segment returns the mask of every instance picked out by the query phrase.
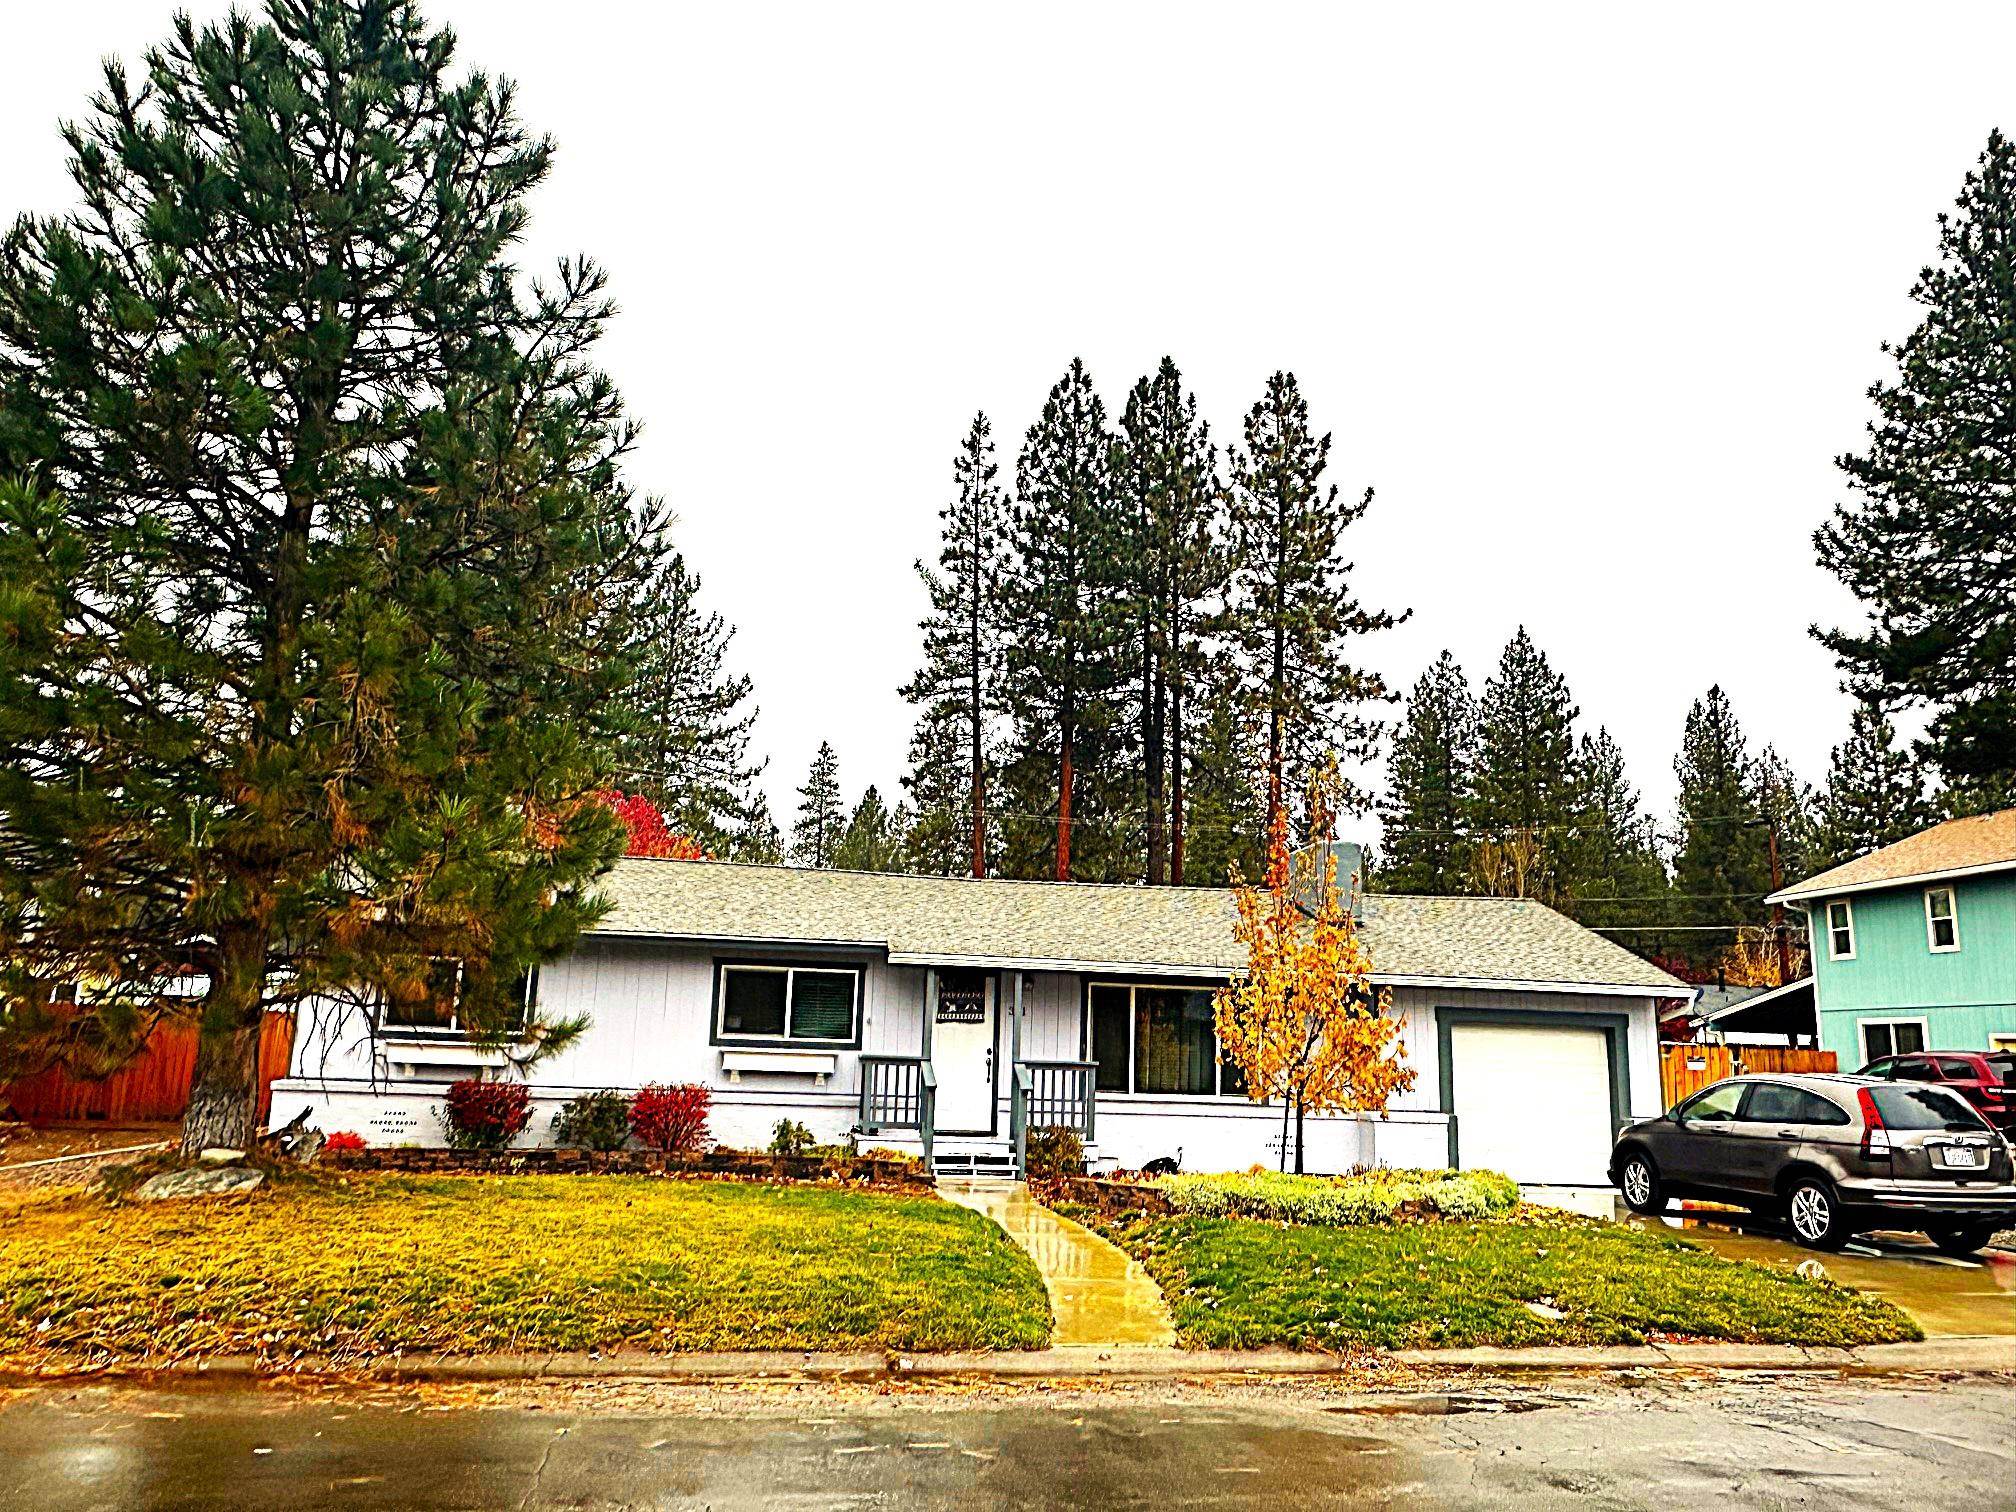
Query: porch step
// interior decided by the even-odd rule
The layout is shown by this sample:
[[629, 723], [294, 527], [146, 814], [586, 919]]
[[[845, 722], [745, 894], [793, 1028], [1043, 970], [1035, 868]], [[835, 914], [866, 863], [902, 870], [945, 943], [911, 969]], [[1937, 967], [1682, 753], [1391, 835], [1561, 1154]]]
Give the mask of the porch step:
[[940, 1149], [934, 1150], [933, 1167], [934, 1175], [1014, 1180], [1019, 1175], [1012, 1150], [994, 1148]]

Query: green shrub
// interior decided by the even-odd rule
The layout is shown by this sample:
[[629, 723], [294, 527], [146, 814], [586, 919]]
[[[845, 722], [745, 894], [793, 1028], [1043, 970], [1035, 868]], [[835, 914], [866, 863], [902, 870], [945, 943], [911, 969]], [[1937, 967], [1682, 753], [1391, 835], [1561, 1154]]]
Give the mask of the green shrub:
[[554, 1117], [555, 1136], [560, 1144], [594, 1151], [609, 1152], [621, 1149], [629, 1138], [630, 1102], [612, 1089], [581, 1094], [570, 1100]]
[[1388, 1223], [1405, 1207], [1424, 1215], [1454, 1220], [1478, 1220], [1508, 1214], [1518, 1202], [1518, 1184], [1495, 1172], [1378, 1169], [1343, 1177], [1314, 1177], [1267, 1173], [1239, 1174], [1180, 1174], [1156, 1180], [1178, 1212], [1207, 1216], [1243, 1217], [1302, 1224], [1343, 1226]]
[[1085, 1169], [1083, 1141], [1072, 1129], [1055, 1126], [1030, 1128], [1025, 1137], [1026, 1175], [1038, 1178], [1083, 1175]]
[[777, 1156], [799, 1156], [811, 1152], [815, 1144], [814, 1136], [804, 1124], [790, 1119], [781, 1119], [774, 1125], [768, 1153]]

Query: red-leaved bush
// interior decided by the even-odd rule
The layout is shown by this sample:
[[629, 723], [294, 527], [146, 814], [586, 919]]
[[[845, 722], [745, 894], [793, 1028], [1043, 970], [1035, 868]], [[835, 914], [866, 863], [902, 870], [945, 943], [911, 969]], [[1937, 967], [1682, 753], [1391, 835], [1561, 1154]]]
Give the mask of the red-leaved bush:
[[629, 856], [691, 860], [708, 860], [706, 853], [692, 837], [672, 830], [665, 814], [647, 797], [641, 794], [627, 795], [613, 789], [596, 793], [598, 798], [613, 809], [625, 824], [627, 835], [625, 854]]
[[629, 1116], [632, 1135], [647, 1148], [674, 1153], [701, 1153], [712, 1143], [706, 1131], [711, 1102], [710, 1089], [698, 1084], [665, 1085], [651, 1084], [642, 1088], [633, 1099]]
[[530, 1093], [524, 1083], [467, 1079], [453, 1082], [446, 1088], [444, 1117], [451, 1147], [458, 1149], [483, 1150], [505, 1150], [530, 1119]]
[[323, 1151], [330, 1153], [347, 1153], [363, 1151], [366, 1147], [366, 1142], [361, 1135], [349, 1130], [341, 1130], [330, 1133], [324, 1140]]

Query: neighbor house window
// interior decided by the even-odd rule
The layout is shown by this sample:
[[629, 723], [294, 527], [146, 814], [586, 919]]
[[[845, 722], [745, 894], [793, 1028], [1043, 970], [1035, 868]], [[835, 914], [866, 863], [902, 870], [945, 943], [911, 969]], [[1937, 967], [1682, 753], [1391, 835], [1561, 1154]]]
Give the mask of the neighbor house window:
[[1193, 1096], [1237, 1095], [1244, 1089], [1237, 1067], [1219, 1063], [1213, 1008], [1214, 988], [1094, 983], [1088, 994], [1091, 1056], [1098, 1064], [1096, 1084], [1100, 1091]]
[[716, 1027], [718, 1039], [840, 1044], [857, 1040], [860, 975], [859, 969], [759, 964], [723, 964], [720, 968]]
[[1956, 953], [1960, 947], [1957, 922], [1957, 907], [1955, 893], [1951, 887], [1934, 887], [1926, 890], [1924, 895], [1929, 949], [1934, 953]]
[[1855, 945], [1852, 906], [1847, 899], [1835, 899], [1826, 904], [1826, 913], [1830, 960], [1849, 960], [1855, 957]]
[[1926, 1022], [1921, 1019], [1896, 1020], [1880, 1019], [1859, 1020], [1865, 1063], [1892, 1055], [1917, 1053], [1924, 1050], [1926, 1045]]

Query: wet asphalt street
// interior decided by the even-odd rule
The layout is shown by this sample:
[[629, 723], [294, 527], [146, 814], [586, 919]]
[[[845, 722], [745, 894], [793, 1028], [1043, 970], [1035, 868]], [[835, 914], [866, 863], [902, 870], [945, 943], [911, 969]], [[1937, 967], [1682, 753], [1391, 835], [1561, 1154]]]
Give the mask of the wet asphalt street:
[[883, 1394], [862, 1388], [767, 1388], [757, 1394], [635, 1386], [458, 1393], [382, 1389], [354, 1396], [269, 1387], [174, 1393], [96, 1388], [20, 1393], [0, 1404], [0, 1507], [55, 1512], [84, 1508], [884, 1507], [1462, 1507], [1996, 1509], [2016, 1506], [2016, 1380], [1853, 1382], [1827, 1377], [1468, 1384], [1453, 1413], [1424, 1416], [1440, 1399], [1396, 1395], [1371, 1410], [1333, 1390], [1279, 1386], [994, 1394]]

